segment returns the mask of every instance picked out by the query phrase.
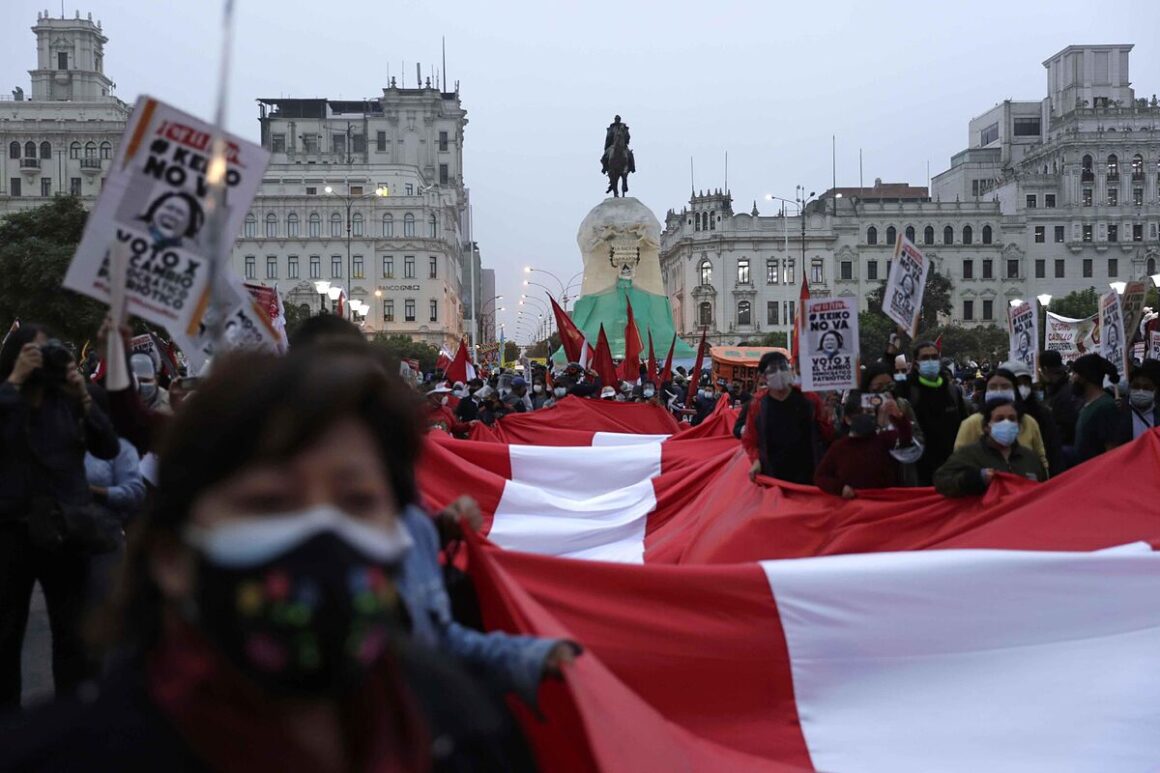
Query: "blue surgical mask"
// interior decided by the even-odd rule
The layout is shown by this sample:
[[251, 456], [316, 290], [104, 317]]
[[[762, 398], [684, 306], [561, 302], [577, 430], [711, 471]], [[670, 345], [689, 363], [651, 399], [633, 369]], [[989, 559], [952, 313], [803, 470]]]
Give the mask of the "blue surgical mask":
[[988, 390], [985, 395], [985, 399], [988, 403], [993, 400], [1003, 399], [1014, 402], [1015, 398], [1015, 394], [1013, 390]]
[[1019, 433], [1019, 426], [1017, 422], [1009, 419], [1005, 419], [990, 425], [990, 433], [993, 440], [1001, 446], [1008, 447], [1014, 443]]
[[941, 369], [940, 364], [937, 360], [926, 360], [918, 362], [918, 369], [921, 376], [928, 379], [934, 379], [938, 377]]
[[899, 372], [894, 374], [894, 380], [897, 382], [905, 382], [907, 379], [907, 373], [903, 372]]

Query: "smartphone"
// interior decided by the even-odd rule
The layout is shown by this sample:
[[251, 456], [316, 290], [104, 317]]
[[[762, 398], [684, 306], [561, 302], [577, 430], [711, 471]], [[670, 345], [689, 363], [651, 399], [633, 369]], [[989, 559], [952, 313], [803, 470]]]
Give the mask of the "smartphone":
[[879, 408], [883, 405], [884, 399], [883, 395], [875, 393], [865, 393], [861, 395], [861, 407], [863, 411], [872, 412], [877, 412]]

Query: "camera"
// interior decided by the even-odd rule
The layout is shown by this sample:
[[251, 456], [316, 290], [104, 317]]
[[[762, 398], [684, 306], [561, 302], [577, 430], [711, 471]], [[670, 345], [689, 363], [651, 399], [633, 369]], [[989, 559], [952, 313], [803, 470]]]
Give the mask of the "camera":
[[73, 362], [73, 356], [70, 350], [58, 339], [49, 339], [40, 348], [42, 359], [42, 372], [45, 383], [54, 384], [63, 384], [67, 379], [69, 365]]
[[881, 394], [873, 393], [865, 393], [861, 395], [861, 407], [863, 411], [870, 412], [875, 412], [881, 407], [884, 402], [884, 398]]

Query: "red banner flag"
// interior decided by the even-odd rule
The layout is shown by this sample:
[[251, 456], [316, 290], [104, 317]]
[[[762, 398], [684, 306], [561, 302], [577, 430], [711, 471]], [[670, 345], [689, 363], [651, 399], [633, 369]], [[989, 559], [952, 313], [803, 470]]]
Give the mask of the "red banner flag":
[[655, 385], [657, 380], [657, 364], [655, 356], [651, 328], [648, 331], [648, 343], [647, 380]]
[[466, 344], [461, 340], [458, 349], [454, 358], [444, 374], [445, 378], [449, 383], [462, 382], [466, 384], [468, 381], [475, 377], [475, 369], [471, 363]]
[[791, 364], [797, 364], [799, 357], [799, 339], [801, 327], [801, 321], [804, 317], [805, 301], [810, 298], [810, 295], [807, 278], [803, 275], [801, 288], [798, 305], [794, 316], [791, 339]]
[[602, 323], [599, 330], [597, 346], [590, 367], [595, 371], [602, 382], [602, 386], [617, 387], [617, 373], [612, 358], [607, 338]]
[[694, 399], [700, 380], [702, 367], [707, 346], [707, 328], [703, 328], [701, 340], [698, 347], [698, 351], [693, 371], [690, 372], [690, 380], [686, 400], [686, 406], [690, 406]]
[[659, 383], [666, 383], [672, 380], [672, 370], [675, 348], [676, 336], [675, 332], [663, 368], [659, 377]]
[[640, 356], [643, 350], [643, 344], [635, 320], [631, 302], [626, 295], [627, 313], [627, 320], [624, 334], [625, 342], [624, 358], [621, 363], [620, 372], [621, 379], [632, 384], [638, 383], [640, 376], [639, 372]]
[[549, 296], [561, 344], [568, 362], [580, 362], [583, 354], [583, 348], [586, 342], [584, 335], [576, 326], [567, 313], [562, 309], [551, 295]]

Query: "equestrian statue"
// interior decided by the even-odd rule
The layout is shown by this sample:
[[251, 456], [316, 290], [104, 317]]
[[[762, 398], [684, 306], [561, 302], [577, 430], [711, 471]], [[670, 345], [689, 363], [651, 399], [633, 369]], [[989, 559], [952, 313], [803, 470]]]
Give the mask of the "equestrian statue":
[[[636, 171], [633, 151], [629, 148], [630, 138], [629, 127], [621, 121], [621, 117], [616, 115], [612, 123], [607, 127], [602, 164], [602, 174], [606, 174], [610, 180], [606, 192], [618, 197], [628, 192], [627, 175]], [[620, 189], [618, 192], [618, 179], [620, 184]]]

